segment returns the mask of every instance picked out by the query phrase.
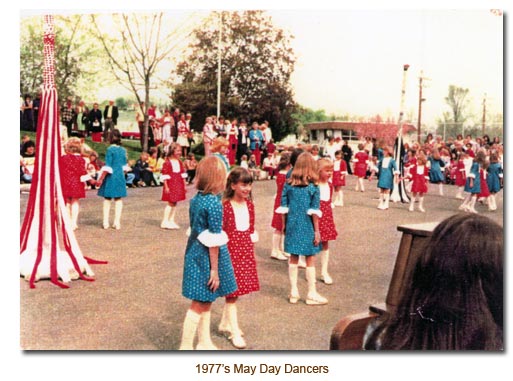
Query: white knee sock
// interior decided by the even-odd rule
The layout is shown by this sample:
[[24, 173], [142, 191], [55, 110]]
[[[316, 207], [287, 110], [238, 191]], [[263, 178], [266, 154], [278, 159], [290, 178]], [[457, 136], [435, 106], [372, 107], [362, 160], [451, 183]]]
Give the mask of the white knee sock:
[[273, 252], [277, 251], [281, 251], [280, 242], [281, 244], [282, 234], [280, 233], [274, 232], [272, 238], [272, 250]]
[[329, 249], [325, 250], [320, 251], [321, 266], [321, 275], [323, 279], [326, 284], [332, 284], [333, 282], [331, 277], [328, 272], [329, 254]]
[[166, 206], [164, 212], [163, 221], [162, 219], [161, 227], [165, 226], [168, 224], [171, 211], [171, 206], [167, 205]]
[[317, 293], [316, 288], [316, 271], [315, 266], [311, 266], [306, 268], [306, 275], [308, 286], [308, 295], [313, 295]]
[[425, 209], [423, 207], [423, 203], [424, 197], [420, 196], [422, 197], [419, 197], [419, 209], [421, 212], [425, 212]]
[[111, 200], [104, 199], [103, 204], [103, 227], [104, 229], [108, 229], [110, 227], [109, 220], [110, 208], [111, 204]]
[[198, 333], [198, 343], [196, 349], [199, 350], [217, 350], [217, 348], [214, 344], [211, 339], [210, 329], [211, 311], [206, 311], [201, 314], [198, 327], [197, 329]]
[[289, 278], [291, 289], [291, 295], [299, 295], [298, 286], [297, 287], [298, 275], [298, 265], [296, 264], [290, 264], [289, 262], [288, 270], [289, 274]]
[[238, 319], [238, 312], [236, 303], [228, 303], [226, 304], [227, 308], [227, 315], [230, 327], [231, 327], [231, 334], [237, 336], [242, 336], [242, 332], [239, 326]]
[[182, 337], [180, 346], [179, 350], [193, 350], [193, 344], [196, 333], [200, 319], [201, 315], [197, 313], [190, 309], [186, 312], [186, 316], [183, 325]]
[[120, 220], [122, 212], [123, 206], [123, 202], [120, 198], [119, 200], [115, 200], [115, 211], [114, 226], [116, 229], [120, 229]]
[[76, 201], [71, 204], [71, 218], [73, 229], [76, 229], [78, 226], [77, 222], [78, 222], [79, 209], [79, 205], [78, 201]]

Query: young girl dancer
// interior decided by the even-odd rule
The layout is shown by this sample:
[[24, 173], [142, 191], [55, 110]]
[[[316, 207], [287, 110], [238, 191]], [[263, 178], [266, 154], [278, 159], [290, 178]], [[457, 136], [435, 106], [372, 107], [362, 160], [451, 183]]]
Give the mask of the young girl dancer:
[[279, 260], [287, 260], [288, 256], [282, 251], [283, 245], [283, 220], [282, 215], [276, 213], [276, 209], [280, 206], [281, 200], [281, 196], [286, 180], [286, 175], [290, 168], [290, 153], [283, 153], [278, 164], [278, 173], [276, 177], [276, 184], [277, 188], [275, 198], [271, 225], [274, 229], [272, 241], [272, 247], [271, 258]]
[[459, 152], [456, 164], [455, 180], [455, 184], [458, 188], [458, 191], [456, 195], [456, 199], [460, 199], [463, 200], [464, 198], [462, 194], [463, 192], [466, 181], [465, 168], [465, 160], [468, 156], [464, 151]]
[[490, 156], [490, 163], [487, 169], [487, 177], [486, 179], [490, 194], [488, 201], [489, 210], [493, 211], [497, 209], [497, 206], [495, 196], [501, 189], [501, 184], [503, 176], [503, 171], [496, 152], [492, 152]]
[[123, 205], [122, 198], [127, 196], [125, 175], [125, 171], [128, 171], [127, 162], [127, 154], [125, 149], [121, 145], [121, 134], [119, 130], [115, 129], [110, 132], [110, 145], [106, 152], [105, 164], [102, 168], [100, 177], [96, 183], [99, 187], [98, 196], [104, 197], [103, 208], [103, 229], [109, 229], [109, 217], [111, 201], [114, 198], [115, 210], [115, 214], [113, 228], [118, 230], [121, 228], [120, 221]]
[[177, 143], [172, 143], [165, 160], [162, 170], [162, 174], [161, 178], [164, 183], [161, 201], [162, 200], [167, 202], [164, 212], [164, 216], [161, 224], [161, 228], [166, 229], [180, 229], [179, 225], [175, 222], [176, 206], [179, 201], [185, 200], [186, 196], [185, 181], [187, 177], [187, 173], [180, 159], [182, 152], [182, 147]]
[[338, 149], [335, 153], [335, 159], [333, 163], [333, 176], [332, 181], [334, 189], [334, 199], [333, 206], [344, 206], [343, 195], [342, 186], [345, 186], [345, 178], [347, 174], [347, 166], [346, 161], [342, 159], [342, 151]]
[[369, 156], [364, 150], [364, 146], [361, 142], [358, 146], [359, 152], [356, 153], [353, 160], [354, 164], [354, 173], [357, 177], [357, 182], [355, 187], [355, 191], [359, 191], [364, 192], [364, 183], [363, 181], [366, 175], [367, 169], [367, 165], [369, 160]]
[[392, 153], [392, 148], [387, 146], [383, 148], [384, 157], [379, 163], [379, 177], [378, 181], [379, 195], [379, 204], [377, 208], [381, 210], [387, 210], [389, 207], [390, 192], [393, 187], [394, 182], [396, 182], [399, 174], [395, 160], [391, 157]]
[[318, 179], [318, 170], [317, 163], [310, 153], [304, 151], [298, 158], [293, 168], [290, 178], [285, 185], [282, 194], [280, 207], [275, 211], [283, 215], [284, 220], [283, 227], [285, 233], [284, 250], [290, 254], [289, 263], [289, 277], [291, 288], [289, 299], [289, 303], [297, 303], [300, 298], [297, 284], [298, 278], [298, 262], [300, 254], [306, 257], [306, 274], [308, 285], [308, 293], [305, 304], [312, 305], [322, 305], [329, 301], [316, 292], [315, 255], [320, 252], [320, 243], [319, 218], [322, 214], [320, 210], [320, 192], [317, 185]]
[[223, 211], [220, 195], [225, 188], [226, 178], [226, 167], [218, 158], [210, 156], [200, 161], [198, 166], [196, 186], [198, 193], [191, 199], [189, 212], [190, 220], [190, 231], [185, 254], [182, 287], [182, 295], [192, 301], [184, 319], [180, 350], [192, 350], [196, 331], [198, 332], [197, 350], [213, 350], [217, 349], [211, 339], [210, 332], [210, 311], [212, 302], [219, 298], [230, 294], [238, 290], [229, 252], [226, 245], [228, 241], [226, 233], [222, 231]]
[[428, 158], [430, 165], [429, 174], [431, 183], [439, 184], [439, 194], [443, 197], [443, 185], [445, 178], [444, 173], [442, 168], [445, 168], [445, 163], [442, 159], [438, 150], [435, 147]]
[[475, 209], [475, 204], [478, 196], [481, 191], [480, 170], [483, 166], [486, 160], [486, 154], [482, 151], [478, 151], [474, 159], [469, 171], [467, 173], [466, 184], [464, 189], [468, 194], [459, 208], [461, 210], [468, 211], [474, 213], [478, 213]]
[[61, 185], [63, 196], [71, 218], [72, 228], [74, 230], [78, 229], [77, 223], [79, 211], [79, 198], [85, 198], [85, 182], [90, 181], [92, 185], [97, 182], [87, 173], [85, 160], [81, 155], [81, 142], [79, 138], [73, 137], [67, 141], [65, 148], [67, 150], [65, 155], [61, 156], [59, 163], [61, 178]]
[[320, 207], [322, 215], [319, 219], [319, 227], [322, 249], [320, 253], [321, 267], [321, 279], [324, 283], [329, 285], [334, 282], [328, 272], [329, 250], [328, 241], [335, 240], [337, 237], [337, 233], [333, 217], [332, 204], [333, 186], [329, 181], [333, 173], [334, 164], [328, 159], [321, 159], [318, 161], [319, 173]]
[[226, 189], [223, 196], [223, 230], [228, 234], [228, 249], [231, 259], [238, 289], [225, 297], [226, 301], [218, 331], [229, 333], [229, 339], [235, 348], [242, 349], [247, 346], [238, 323], [236, 302], [239, 296], [245, 295], [260, 289], [254, 252], [254, 243], [258, 241], [258, 234], [255, 230], [255, 213], [254, 206], [251, 200], [252, 177], [248, 170], [238, 167], [229, 172]]
[[411, 191], [413, 195], [410, 201], [409, 211], [414, 212], [414, 206], [417, 196], [419, 196], [419, 204], [418, 208], [420, 212], [425, 212], [423, 205], [424, 195], [428, 192], [429, 170], [426, 164], [427, 160], [423, 153], [419, 153], [415, 164], [409, 167], [409, 172], [407, 176], [411, 181], [412, 183]]

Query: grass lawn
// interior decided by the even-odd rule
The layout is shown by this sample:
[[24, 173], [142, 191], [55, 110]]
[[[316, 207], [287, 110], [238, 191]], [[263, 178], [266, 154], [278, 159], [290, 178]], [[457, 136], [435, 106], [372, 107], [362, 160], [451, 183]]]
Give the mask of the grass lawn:
[[[139, 158], [141, 151], [140, 143], [139, 140], [122, 139], [122, 145], [127, 151], [128, 156], [128, 160], [136, 160]], [[85, 143], [92, 149], [98, 153], [100, 159], [103, 161], [105, 160], [105, 154], [107, 149], [109, 145], [102, 143], [92, 142], [90, 137], [85, 138]], [[36, 136], [35, 132], [20, 131], [20, 141], [22, 136], [26, 134], [29, 135], [34, 142], [36, 141]]]

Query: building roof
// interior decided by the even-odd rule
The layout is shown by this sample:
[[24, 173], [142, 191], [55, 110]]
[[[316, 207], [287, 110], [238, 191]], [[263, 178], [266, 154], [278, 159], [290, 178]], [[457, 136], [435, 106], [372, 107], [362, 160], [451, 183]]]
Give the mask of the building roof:
[[[314, 130], [356, 130], [360, 128], [368, 128], [395, 129], [397, 130], [398, 125], [395, 123], [364, 122], [353, 122], [333, 121], [328, 122], [323, 122], [305, 123], [304, 127], [305, 126], [309, 131]], [[416, 130], [416, 128], [413, 124], [409, 123], [403, 123], [403, 133], [408, 133]]]

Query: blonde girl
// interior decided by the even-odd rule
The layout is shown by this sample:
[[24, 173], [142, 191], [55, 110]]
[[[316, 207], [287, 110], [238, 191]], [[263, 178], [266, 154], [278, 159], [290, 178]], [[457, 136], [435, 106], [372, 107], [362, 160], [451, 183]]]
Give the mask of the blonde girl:
[[198, 333], [197, 350], [217, 350], [211, 339], [210, 330], [210, 311], [212, 303], [218, 298], [231, 294], [237, 290], [237, 285], [229, 253], [227, 248], [228, 236], [222, 229], [223, 217], [223, 209], [220, 197], [225, 188], [226, 180], [226, 167], [218, 158], [210, 156], [201, 160], [198, 165], [195, 185], [198, 191], [196, 195], [191, 199], [189, 208], [190, 224], [190, 231], [185, 254], [182, 287], [182, 295], [191, 300], [191, 304], [186, 314], [183, 326], [180, 350], [193, 350], [196, 333]]
[[290, 177], [283, 189], [280, 207], [275, 211], [283, 215], [283, 228], [285, 235], [284, 248], [286, 252], [290, 253], [289, 264], [289, 275], [290, 287], [289, 302], [294, 304], [298, 302], [300, 298], [298, 287], [298, 263], [300, 255], [306, 257], [306, 274], [308, 285], [308, 292], [305, 304], [312, 305], [320, 305], [325, 304], [329, 301], [316, 291], [315, 257], [321, 250], [321, 240], [319, 228], [319, 219], [322, 215], [320, 208], [320, 193], [318, 185], [318, 167], [317, 162], [310, 153], [304, 152], [297, 158]]

